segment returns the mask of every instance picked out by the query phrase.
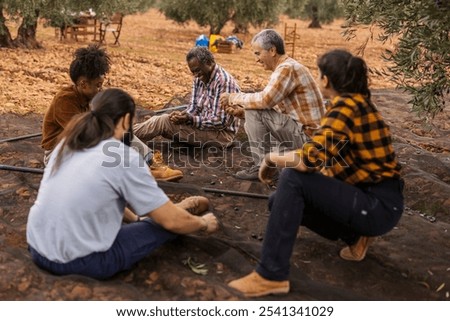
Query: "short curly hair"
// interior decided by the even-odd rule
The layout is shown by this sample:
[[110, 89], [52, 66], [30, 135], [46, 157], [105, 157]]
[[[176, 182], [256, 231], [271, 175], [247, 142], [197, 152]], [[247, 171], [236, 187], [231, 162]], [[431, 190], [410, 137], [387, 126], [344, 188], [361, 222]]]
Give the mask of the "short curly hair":
[[195, 58], [203, 65], [208, 64], [210, 65], [215, 63], [215, 60], [213, 55], [208, 49], [208, 48], [201, 46], [196, 46], [189, 50], [189, 51], [186, 56], [186, 60], [189, 64], [189, 61]]
[[104, 48], [100, 48], [100, 44], [91, 44], [86, 47], [81, 48], [77, 49], [74, 53], [74, 59], [71, 63], [69, 73], [71, 79], [75, 84], [81, 76], [85, 76], [88, 80], [92, 80], [104, 75], [105, 75], [109, 72], [111, 64], [111, 60]]

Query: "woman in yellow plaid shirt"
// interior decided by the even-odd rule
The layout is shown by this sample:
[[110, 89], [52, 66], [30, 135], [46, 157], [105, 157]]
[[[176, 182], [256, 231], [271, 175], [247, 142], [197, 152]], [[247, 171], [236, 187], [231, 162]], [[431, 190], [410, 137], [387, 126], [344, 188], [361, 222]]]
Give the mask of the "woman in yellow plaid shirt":
[[330, 240], [343, 240], [346, 244], [339, 254], [342, 259], [352, 261], [360, 261], [364, 259], [368, 248], [376, 236], [382, 235], [390, 231], [398, 222], [403, 211], [403, 182], [400, 176], [400, 167], [393, 148], [389, 129], [371, 100], [371, 95], [368, 87], [367, 66], [363, 60], [343, 50], [332, 50], [318, 59], [320, 74], [319, 81], [322, 93], [330, 102], [319, 129], [314, 135], [311, 142], [305, 144], [301, 149], [283, 154], [277, 153], [267, 154], [259, 170], [259, 177], [262, 182], [270, 183], [272, 174], [279, 168], [283, 168], [276, 191], [269, 200], [270, 215], [263, 244], [261, 260], [254, 272], [228, 284], [250, 297], [289, 292], [289, 263], [299, 226], [302, 225]]

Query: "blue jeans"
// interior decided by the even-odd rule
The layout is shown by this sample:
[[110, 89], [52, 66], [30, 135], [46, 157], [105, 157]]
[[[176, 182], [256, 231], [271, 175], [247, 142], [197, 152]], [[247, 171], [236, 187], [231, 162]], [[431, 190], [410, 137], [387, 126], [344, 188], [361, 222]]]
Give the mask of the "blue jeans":
[[105, 279], [110, 277], [121, 271], [128, 270], [136, 263], [144, 258], [161, 245], [171, 240], [175, 239], [177, 235], [170, 232], [155, 223], [150, 219], [146, 219], [139, 222], [123, 225], [111, 247], [106, 252], [96, 252], [66, 263], [57, 263], [49, 260], [41, 255], [31, 247], [29, 248], [32, 258], [36, 265], [48, 271], [58, 275], [78, 274], [98, 279]]
[[272, 194], [269, 200], [269, 206], [270, 214], [263, 243], [261, 260], [255, 271], [267, 279], [280, 281], [288, 279], [290, 267], [289, 263], [299, 226], [302, 225], [322, 236], [331, 240], [341, 239], [351, 246], [362, 236], [376, 236], [384, 234], [393, 229], [400, 219], [403, 209], [403, 180], [388, 179], [378, 184], [359, 186], [354, 186], [333, 178], [327, 177], [319, 173], [304, 173], [291, 169], [284, 169], [281, 173], [276, 192]]

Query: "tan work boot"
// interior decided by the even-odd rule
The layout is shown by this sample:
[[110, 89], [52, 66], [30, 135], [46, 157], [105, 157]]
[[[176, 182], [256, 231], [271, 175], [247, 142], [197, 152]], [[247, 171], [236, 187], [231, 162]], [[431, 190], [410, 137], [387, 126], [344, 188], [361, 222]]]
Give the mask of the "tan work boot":
[[153, 167], [153, 165], [150, 169], [151, 173], [156, 180], [165, 181], [176, 181], [184, 177], [182, 171], [175, 169], [171, 169], [171, 168], [167, 166]]
[[183, 178], [183, 173], [179, 170], [171, 168], [164, 163], [163, 157], [160, 151], [155, 150], [153, 153], [153, 162], [150, 168], [151, 172], [153, 176], [156, 180], [165, 181], [176, 181]]
[[205, 197], [201, 196], [193, 196], [186, 198], [180, 202], [175, 205], [186, 210], [192, 214], [194, 215], [198, 215], [203, 213], [209, 209], [209, 199]]
[[227, 285], [243, 293], [247, 297], [257, 297], [264, 296], [272, 294], [284, 294], [289, 292], [290, 285], [288, 280], [284, 281], [274, 281], [266, 279], [261, 276], [255, 271], [242, 278], [229, 282]]
[[152, 166], [159, 167], [159, 166], [163, 166], [165, 165], [162, 153], [158, 150], [154, 150], [152, 159], [153, 161]]
[[345, 260], [352, 261], [361, 261], [365, 258], [369, 245], [372, 244], [375, 239], [375, 237], [371, 237], [361, 236], [357, 242], [353, 245], [345, 247], [340, 251], [340, 257]]

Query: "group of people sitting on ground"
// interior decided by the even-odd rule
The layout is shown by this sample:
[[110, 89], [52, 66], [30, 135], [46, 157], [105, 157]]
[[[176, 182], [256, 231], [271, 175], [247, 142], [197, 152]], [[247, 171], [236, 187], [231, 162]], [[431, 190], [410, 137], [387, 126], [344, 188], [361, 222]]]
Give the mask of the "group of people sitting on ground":
[[[40, 267], [57, 275], [78, 274], [104, 279], [130, 268], [158, 247], [182, 234], [201, 233], [207, 235], [219, 229], [218, 219], [209, 210], [209, 199], [194, 195], [175, 205], [158, 186], [157, 179], [170, 179], [174, 170], [164, 166], [162, 174], [152, 167], [153, 152], [146, 145], [158, 135], [196, 145], [219, 144], [225, 148], [232, 143], [242, 118], [249, 139], [254, 165], [235, 174], [239, 179], [258, 179], [266, 184], [278, 179], [276, 190], [270, 196], [268, 205], [270, 213], [263, 242], [260, 262], [252, 273], [227, 284], [249, 298], [289, 292], [290, 259], [300, 226], [304, 226], [328, 239], [345, 241], [346, 245], [339, 254], [343, 260], [362, 261], [375, 237], [387, 233], [399, 222], [403, 209], [403, 183], [388, 127], [373, 103], [368, 85], [368, 68], [363, 60], [344, 50], [331, 50], [318, 58], [319, 78], [315, 81], [306, 67], [286, 55], [282, 37], [273, 29], [265, 29], [254, 36], [251, 46], [257, 62], [272, 73], [265, 89], [255, 93], [242, 93], [235, 79], [215, 62], [213, 55], [205, 47], [193, 47], [185, 58], [194, 78], [191, 102], [186, 110], [152, 117], [143, 123], [134, 123], [136, 103], [126, 91], [116, 88], [102, 90], [103, 79], [110, 67], [110, 59], [102, 49], [96, 46], [78, 50], [70, 69], [73, 86], [62, 89], [56, 96], [44, 119], [43, 142], [46, 159], [46, 167], [37, 198], [30, 211], [27, 227], [27, 240], [33, 261]], [[325, 108], [324, 98], [330, 101]]]

